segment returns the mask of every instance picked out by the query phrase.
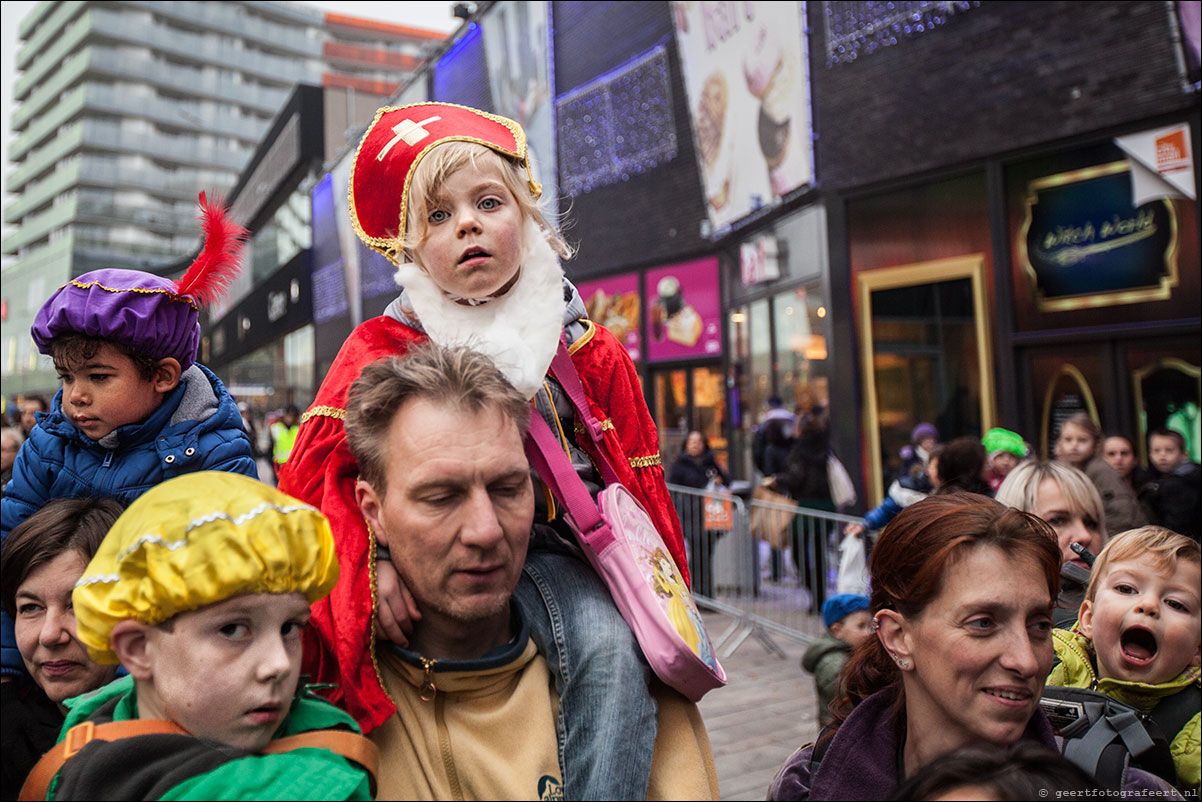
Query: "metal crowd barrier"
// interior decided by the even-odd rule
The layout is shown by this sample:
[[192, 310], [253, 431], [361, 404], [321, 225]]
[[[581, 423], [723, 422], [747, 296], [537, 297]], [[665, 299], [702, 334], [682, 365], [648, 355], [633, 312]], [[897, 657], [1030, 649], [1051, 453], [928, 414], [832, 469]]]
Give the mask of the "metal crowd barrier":
[[[744, 501], [740, 496], [724, 491], [708, 491], [671, 484], [667, 485], [684, 529], [694, 599], [698, 606], [734, 618], [730, 627], [712, 640], [719, 657], [729, 657], [751, 636], [772, 653], [785, 656], [771, 636], [780, 636], [807, 643], [823, 633], [820, 611], [822, 601], [833, 592], [839, 563], [839, 547], [844, 523], [863, 521], [858, 517], [760, 500]], [[776, 547], [752, 533], [753, 518], [759, 533], [780, 532]]]

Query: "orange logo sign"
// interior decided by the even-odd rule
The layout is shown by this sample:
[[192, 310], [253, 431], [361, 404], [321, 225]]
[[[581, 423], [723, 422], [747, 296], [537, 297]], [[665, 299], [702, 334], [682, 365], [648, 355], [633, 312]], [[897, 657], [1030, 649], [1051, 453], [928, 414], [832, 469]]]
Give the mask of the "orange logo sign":
[[1190, 168], [1189, 147], [1186, 137], [1186, 129], [1184, 126], [1155, 138], [1157, 171], [1162, 174]]

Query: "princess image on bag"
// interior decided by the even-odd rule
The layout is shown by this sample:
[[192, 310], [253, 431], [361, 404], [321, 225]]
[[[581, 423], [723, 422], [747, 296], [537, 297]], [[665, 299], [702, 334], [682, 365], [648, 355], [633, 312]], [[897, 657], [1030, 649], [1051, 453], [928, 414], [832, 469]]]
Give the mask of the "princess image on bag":
[[703, 623], [689, 592], [673, 562], [661, 547], [652, 552], [646, 552], [648, 562], [652, 568], [652, 583], [657, 595], [667, 599], [667, 615], [673, 626], [697, 656], [712, 668], [716, 668], [716, 661]]

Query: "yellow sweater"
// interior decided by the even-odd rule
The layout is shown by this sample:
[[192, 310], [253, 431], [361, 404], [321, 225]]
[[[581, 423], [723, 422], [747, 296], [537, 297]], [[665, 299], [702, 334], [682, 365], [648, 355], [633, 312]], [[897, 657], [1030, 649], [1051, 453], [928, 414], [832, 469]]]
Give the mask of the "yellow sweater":
[[[469, 800], [492, 799], [562, 799], [562, 780], [558, 759], [556, 720], [558, 700], [550, 670], [529, 639], [519, 657], [500, 666], [470, 671], [432, 672], [435, 689], [429, 702], [420, 698], [426, 672], [383, 649], [379, 654], [379, 667], [387, 693], [396, 703], [399, 712], [369, 734], [382, 753], [377, 799]], [[659, 726], [653, 758], [648, 799], [715, 800], [719, 798], [716, 773], [708, 737], [696, 706], [657, 681], [653, 688], [659, 707]]]

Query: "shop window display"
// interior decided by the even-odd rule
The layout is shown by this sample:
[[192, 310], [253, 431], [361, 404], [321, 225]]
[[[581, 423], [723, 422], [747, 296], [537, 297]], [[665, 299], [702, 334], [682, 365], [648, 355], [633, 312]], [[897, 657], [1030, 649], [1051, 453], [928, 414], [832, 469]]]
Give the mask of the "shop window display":
[[733, 384], [730, 397], [738, 406], [738, 413], [732, 417], [730, 452], [734, 474], [749, 478], [754, 474], [750, 452], [753, 432], [768, 408], [769, 400], [778, 396], [790, 412], [808, 411], [816, 407], [829, 408], [829, 355], [827, 324], [829, 317], [822, 289], [816, 283], [791, 289], [735, 308], [730, 312], [728, 332]]

